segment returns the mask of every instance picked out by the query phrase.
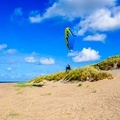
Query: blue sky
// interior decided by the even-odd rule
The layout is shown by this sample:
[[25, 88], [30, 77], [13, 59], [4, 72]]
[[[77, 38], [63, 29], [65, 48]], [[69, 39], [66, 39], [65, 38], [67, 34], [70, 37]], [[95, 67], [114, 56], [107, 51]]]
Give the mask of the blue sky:
[[[91, 64], [96, 63], [105, 59], [111, 56], [120, 54], [120, 42], [119, 38], [120, 34], [120, 0], [98, 0], [100, 1], [92, 0], [31, 0], [0, 0], [0, 69], [0, 81], [7, 80], [27, 80], [40, 75], [52, 73], [60, 71], [65, 69], [66, 64], [70, 64], [72, 68], [80, 67]], [[66, 27], [69, 27], [76, 36], [72, 39], [74, 39], [74, 47], [73, 52], [69, 52], [66, 46], [64, 36], [64, 31]]]

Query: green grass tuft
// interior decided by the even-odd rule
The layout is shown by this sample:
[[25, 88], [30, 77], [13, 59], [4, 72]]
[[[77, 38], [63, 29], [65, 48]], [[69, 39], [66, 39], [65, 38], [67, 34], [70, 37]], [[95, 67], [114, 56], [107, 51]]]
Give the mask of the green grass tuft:
[[33, 87], [33, 85], [32, 84], [24, 83], [18, 83], [16, 86], [16, 87], [21, 88], [29, 87]]
[[20, 114], [13, 111], [9, 113], [9, 116], [14, 117], [16, 117], [20, 115]]

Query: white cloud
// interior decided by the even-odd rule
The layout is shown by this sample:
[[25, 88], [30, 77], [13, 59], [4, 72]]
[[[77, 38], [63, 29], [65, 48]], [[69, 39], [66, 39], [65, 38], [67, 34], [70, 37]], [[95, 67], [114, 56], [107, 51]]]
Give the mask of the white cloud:
[[75, 18], [82, 17], [87, 14], [87, 15], [96, 10], [107, 6], [107, 7], [114, 6], [115, 2], [115, 0], [105, 0], [107, 1], [103, 0], [57, 0], [59, 1], [55, 2], [52, 6], [47, 9], [45, 13], [41, 16], [39, 16], [41, 15], [37, 13], [39, 12], [34, 11], [35, 16], [33, 15], [35, 17], [30, 17], [30, 18], [33, 22], [37, 21], [36, 22], [43, 20], [47, 18], [50, 18], [58, 16], [63, 16], [61, 17], [66, 18], [70, 20], [74, 20]]
[[3, 52], [6, 54], [13, 54], [17, 52], [17, 50], [15, 49], [9, 49]]
[[35, 56], [39, 54], [35, 52], [33, 52], [32, 51], [31, 55]]
[[56, 61], [52, 58], [41, 58], [40, 61], [41, 64], [54, 64], [55, 62]]
[[41, 18], [39, 14], [35, 16], [30, 16], [30, 17], [29, 19], [31, 23], [37, 23], [41, 22]]
[[11, 68], [7, 68], [7, 71], [11, 71], [13, 69]]
[[99, 41], [104, 42], [106, 38], [106, 35], [104, 34], [97, 34], [99, 33], [93, 35], [89, 35], [82, 40], [87, 41]]
[[[117, 8], [116, 3], [117, 3], [116, 0], [58, 0], [57, 2], [53, 3], [53, 5], [51, 7], [47, 8], [45, 12], [41, 14], [39, 10], [32, 11], [29, 16], [29, 19], [28, 17], [30, 23], [40, 23], [41, 21], [55, 17], [60, 17], [69, 21], [74, 20], [78, 17], [80, 21], [79, 22], [76, 26], [78, 33], [78, 35], [84, 35], [85, 32], [90, 31], [94, 32], [99, 31], [108, 31], [120, 28], [120, 9], [119, 5]], [[16, 22], [21, 21], [20, 23], [22, 23], [26, 20], [24, 19], [23, 18], [23, 13], [22, 8], [16, 8], [14, 11], [13, 16], [18, 16], [20, 17], [15, 17]]]
[[30, 15], [29, 20], [31, 23], [37, 23], [41, 22], [42, 19], [40, 15], [39, 11], [32, 11]]
[[5, 44], [1, 44], [0, 46], [0, 50], [2, 50], [8, 46]]
[[102, 32], [106, 31], [110, 31], [112, 30], [119, 29], [120, 27], [120, 7], [115, 7], [111, 9], [101, 9], [97, 11], [93, 14], [92, 14], [84, 20], [80, 21], [80, 22], [77, 27], [81, 28], [80, 30], [79, 28], [78, 34], [81, 35], [85, 35], [83, 34], [87, 31], [104, 31]]
[[93, 49], [89, 48], [88, 49], [84, 48], [83, 49], [83, 50], [78, 53], [78, 56], [77, 54], [74, 58], [73, 56], [73, 61], [76, 62], [80, 62], [89, 61], [98, 60], [100, 57], [99, 52]]
[[76, 51], [72, 51], [68, 53], [68, 56], [74, 56], [78, 55], [78, 52]]
[[[47, 19], [55, 17], [61, 17], [61, 18], [69, 21], [74, 20], [78, 17], [80, 21], [76, 24], [74, 28], [76, 29], [78, 35], [82, 36], [83, 35], [88, 31], [93, 33], [98, 32], [113, 31], [111, 30], [119, 29], [120, 27], [120, 9], [119, 5], [117, 8], [116, 4], [116, 0], [58, 0], [58, 1], [54, 3], [51, 7], [47, 8], [45, 12], [42, 14], [38, 11], [32, 11], [29, 17], [30, 22], [33, 23], [39, 23], [44, 20]], [[96, 34], [93, 36], [88, 36], [84, 38], [84, 40], [88, 40], [90, 41], [91, 39], [95, 41], [104, 41], [106, 37], [106, 35], [104, 34]]]
[[25, 62], [32, 63], [36, 62], [35, 58], [33, 57], [27, 57], [23, 60], [25, 60]]

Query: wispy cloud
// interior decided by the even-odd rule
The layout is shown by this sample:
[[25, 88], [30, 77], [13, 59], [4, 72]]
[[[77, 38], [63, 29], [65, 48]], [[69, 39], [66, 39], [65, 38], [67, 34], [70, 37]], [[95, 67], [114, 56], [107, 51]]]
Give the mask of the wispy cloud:
[[95, 11], [102, 8], [106, 7], [110, 7], [115, 5], [115, 0], [105, 0], [107, 1], [102, 0], [98, 1], [94, 0], [83, 0], [85, 1], [81, 0], [59, 0], [52, 5], [52, 6], [45, 10], [47, 11], [41, 15], [40, 15], [38, 11], [32, 11], [33, 15], [32, 18], [30, 15], [30, 18], [31, 22], [35, 23], [36, 22], [41, 22], [42, 20], [54, 17], [60, 16], [64, 18], [65, 19], [70, 20], [70, 21], [75, 19], [76, 18], [80, 18], [80, 17], [84, 18], [84, 16], [90, 14]]
[[22, 17], [23, 16], [23, 12], [21, 7], [17, 8], [14, 9], [16, 10], [14, 10], [12, 15], [11, 16], [11, 20], [13, 20], [19, 16], [20, 17], [21, 16]]
[[4, 61], [5, 63], [10, 64], [14, 64], [20, 61], [17, 59], [16, 61], [16, 59], [11, 57], [11, 59], [8, 58], [8, 59]]
[[0, 50], [2, 50], [6, 48], [8, 46], [5, 44], [0, 44]]
[[13, 68], [9, 67], [8, 66], [7, 71], [12, 71], [12, 69]]
[[86, 49], [88, 48], [83, 48], [83, 50], [78, 53], [74, 58], [73, 56], [73, 61], [75, 62], [79, 62], [92, 61], [100, 59], [100, 57], [99, 52], [93, 49], [90, 48]]
[[[74, 27], [77, 32], [77, 34], [81, 36], [86, 34], [85, 33], [88, 31], [92, 33], [95, 32], [99, 33], [100, 32], [105, 32], [114, 30], [120, 28], [120, 6], [115, 5], [117, 4], [116, 0], [94, 0], [72, 0], [58, 0], [57, 2], [53, 3], [53, 5], [51, 7], [47, 8], [45, 12], [41, 14], [38, 10], [32, 11], [29, 17], [29, 21], [32, 23], [40, 23], [41, 21], [55, 17], [61, 17], [61, 19], [66, 19], [64, 20], [70, 21], [74, 20], [78, 18], [79, 20]], [[96, 34], [92, 36], [91, 35], [84, 38], [84, 40], [87, 40], [92, 41], [90, 40], [99, 41], [104, 41], [106, 37], [106, 35], [104, 34]]]
[[13, 54], [17, 52], [17, 50], [15, 49], [9, 49], [3, 52], [6, 54]]
[[24, 58], [25, 62], [30, 63], [35, 63], [36, 61], [34, 57], [26, 57]]
[[38, 10], [34, 11], [33, 11], [30, 13], [29, 20], [31, 23], [37, 23], [41, 22], [42, 19]]
[[20, 25], [24, 24], [22, 23], [27, 23], [28, 21], [28, 13], [24, 12], [22, 8], [20, 6], [19, 8], [15, 8], [12, 14], [10, 20], [11, 18], [11, 21]]
[[32, 51], [31, 55], [35, 56], [39, 54], [35, 52], [33, 52]]
[[97, 34], [99, 33], [93, 35], [89, 35], [82, 40], [87, 41], [97, 41], [104, 42], [106, 38], [106, 35], [104, 34]]
[[0, 76], [0, 80], [5, 82], [6, 81], [16, 81], [16, 80], [21, 81], [24, 80], [22, 81], [27, 80], [28, 80], [36, 76], [32, 75], [24, 74], [13, 74], [15, 75], [11, 74], [1, 74]]
[[20, 7], [15, 9], [13, 14], [16, 15], [22, 16], [23, 15], [22, 8]]
[[47, 8], [45, 12], [41, 14], [39, 10], [33, 10], [26, 16], [29, 16], [30, 17], [25, 19], [23, 10], [20, 7], [15, 9], [12, 16], [12, 19], [18, 22], [19, 21], [21, 21], [21, 23], [26, 20], [27, 21], [29, 20], [30, 23], [39, 23], [46, 19], [49, 19], [55, 17], [61, 17], [61, 18], [66, 20], [69, 21], [76, 20], [74, 19], [79, 18], [80, 21], [75, 26], [76, 29], [77, 27], [78, 35], [84, 35], [85, 32], [90, 31], [109, 31], [115, 29], [120, 28], [120, 22], [119, 24], [120, 18], [120, 8], [115, 6], [116, 4], [116, 0], [94, 0], [72, 0], [58, 0], [57, 2], [53, 3], [53, 5], [51, 7]]
[[74, 56], [78, 55], [78, 51], [72, 51], [68, 53], [68, 56]]
[[40, 61], [41, 64], [54, 64], [55, 62], [56, 61], [52, 58], [41, 58]]

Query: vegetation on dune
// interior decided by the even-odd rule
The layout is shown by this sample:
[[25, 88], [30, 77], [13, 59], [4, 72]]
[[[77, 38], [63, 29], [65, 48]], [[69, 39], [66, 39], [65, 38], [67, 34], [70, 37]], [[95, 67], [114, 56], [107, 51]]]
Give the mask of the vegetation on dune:
[[44, 75], [37, 77], [30, 81], [30, 82], [37, 83], [43, 82], [43, 80], [54, 81], [58, 81], [62, 79], [62, 78], [68, 74], [67, 72], [61, 71], [62, 72], [58, 72], [53, 74], [48, 75]]
[[91, 66], [87, 66], [85, 67], [71, 70], [67, 72], [64, 71], [48, 75], [41, 76], [33, 79], [31, 82], [35, 83], [39, 83], [43, 81], [43, 80], [54, 81], [58, 81], [60, 80], [69, 81], [67, 82], [72, 81], [83, 81], [81, 82], [86, 81], [96, 81], [101, 80], [106, 78], [111, 79], [112, 79], [112, 75], [111, 74], [106, 72], [102, 72]]
[[109, 57], [109, 58], [99, 63], [81, 68], [73, 69], [67, 72], [63, 71], [48, 75], [45, 75], [37, 77], [30, 81], [30, 82], [37, 83], [43, 82], [43, 80], [54, 81], [64, 80], [65, 81], [83, 81], [81, 82], [86, 81], [96, 81], [104, 79], [113, 79], [112, 74], [109, 73], [102, 70], [108, 70], [113, 69], [120, 68], [120, 55], [116, 55], [116, 56]]
[[116, 55], [116, 56], [109, 57], [109, 58], [97, 64], [94, 64], [93, 66], [98, 69], [103, 70], [109, 70], [113, 69], [120, 68], [120, 55]]
[[106, 78], [111, 79], [112, 79], [112, 75], [109, 73], [100, 71], [95, 68], [91, 66], [87, 66], [82, 68], [81, 68], [70, 71], [69, 74], [67, 74], [65, 78], [64, 79], [64, 80], [71, 81], [75, 81], [75, 80], [84, 82], [85, 81], [96, 81], [101, 80]]
[[32, 85], [30, 84], [24, 83], [20, 82], [22, 83], [18, 83], [17, 86], [18, 87], [22, 88], [23, 86], [23, 88], [26, 87], [32, 87]]

